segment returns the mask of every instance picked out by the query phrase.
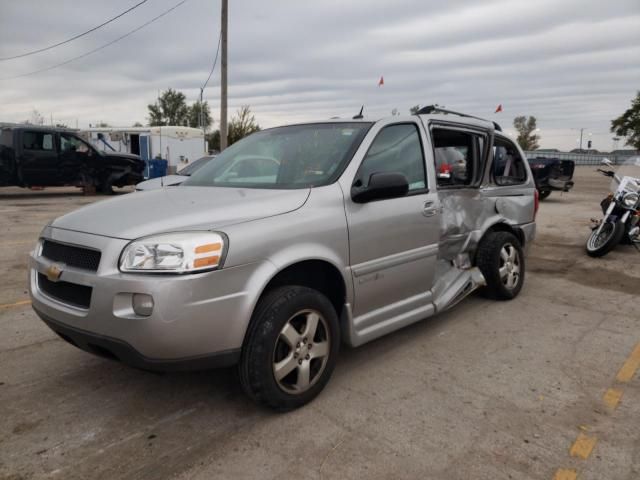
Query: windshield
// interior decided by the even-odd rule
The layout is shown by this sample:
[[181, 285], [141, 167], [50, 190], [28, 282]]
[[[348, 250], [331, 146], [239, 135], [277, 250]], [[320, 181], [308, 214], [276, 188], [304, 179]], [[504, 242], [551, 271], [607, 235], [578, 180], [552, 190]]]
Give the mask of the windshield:
[[640, 185], [640, 156], [635, 156], [624, 159], [625, 160], [618, 159], [617, 165], [612, 166], [620, 180], [619, 184], [617, 180], [613, 180], [610, 184], [610, 190], [613, 192], [619, 191], [630, 192], [638, 192]]
[[230, 147], [217, 157], [215, 162], [211, 162], [191, 175], [182, 185], [187, 186], [207, 186], [288, 189], [314, 187], [331, 183], [337, 179], [352, 156], [372, 123], [331, 123], [296, 125], [270, 129], [255, 133]]
[[196, 172], [199, 169], [205, 166], [208, 162], [217, 157], [213, 156], [206, 156], [198, 159], [192, 162], [186, 166], [177, 173], [180, 175], [189, 176]]

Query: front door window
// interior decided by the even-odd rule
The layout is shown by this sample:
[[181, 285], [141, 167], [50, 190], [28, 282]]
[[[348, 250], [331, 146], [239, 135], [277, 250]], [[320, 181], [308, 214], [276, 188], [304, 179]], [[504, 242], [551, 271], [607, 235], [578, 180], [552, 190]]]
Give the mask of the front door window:
[[380, 131], [370, 147], [357, 173], [355, 186], [366, 187], [372, 174], [377, 173], [400, 173], [406, 176], [409, 186], [409, 194], [426, 189], [425, 164], [422, 147], [418, 131], [415, 124], [397, 124], [386, 127]]

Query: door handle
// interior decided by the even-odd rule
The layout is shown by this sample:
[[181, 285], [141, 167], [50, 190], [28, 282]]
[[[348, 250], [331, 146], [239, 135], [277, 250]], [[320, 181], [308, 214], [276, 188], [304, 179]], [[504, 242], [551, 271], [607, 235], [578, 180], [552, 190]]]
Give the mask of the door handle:
[[441, 212], [441, 208], [432, 201], [428, 201], [424, 203], [423, 212], [422, 212], [424, 216], [429, 217], [433, 216], [440, 212]]

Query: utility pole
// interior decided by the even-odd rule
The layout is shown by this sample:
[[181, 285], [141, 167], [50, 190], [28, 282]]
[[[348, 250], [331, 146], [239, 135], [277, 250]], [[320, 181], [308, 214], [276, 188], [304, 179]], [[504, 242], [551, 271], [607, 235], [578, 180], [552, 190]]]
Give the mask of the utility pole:
[[221, 96], [220, 119], [220, 151], [222, 152], [227, 146], [228, 127], [227, 122], [227, 43], [228, 21], [228, 0], [221, 0], [221, 86]]
[[581, 128], [580, 131], [580, 137], [579, 148], [581, 152], [582, 150], [583, 134], [583, 132], [584, 128]]
[[203, 90], [204, 90], [201, 86], [200, 91], [200, 99], [198, 120], [198, 124], [199, 128], [204, 130], [203, 111], [203, 107], [202, 102], [203, 104]]
[[618, 148], [618, 144], [620, 140], [620, 138], [618, 137], [614, 137], [612, 138], [613, 144], [613, 150], [617, 150]]
[[199, 126], [203, 132], [203, 150], [205, 154], [209, 154], [208, 147], [206, 137], [206, 126], [204, 121], [203, 102], [203, 98], [204, 86], [200, 90], [199, 119], [198, 117]]

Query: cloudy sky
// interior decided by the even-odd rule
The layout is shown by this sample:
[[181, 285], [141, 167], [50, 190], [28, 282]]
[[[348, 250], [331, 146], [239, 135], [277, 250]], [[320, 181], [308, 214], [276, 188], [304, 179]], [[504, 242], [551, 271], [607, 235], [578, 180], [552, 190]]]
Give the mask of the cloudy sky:
[[[369, 119], [388, 115], [395, 108], [404, 113], [414, 104], [435, 104], [497, 120], [509, 129], [515, 115], [535, 115], [541, 130], [542, 147], [575, 148], [580, 127], [598, 150], [612, 149], [609, 121], [624, 111], [640, 86], [640, 0], [555, 0], [501, 1], [429, 0], [229, 0], [229, 110], [248, 103], [263, 127], [304, 120], [355, 115], [363, 102]], [[196, 99], [210, 69], [219, 36], [220, 0], [190, 0], [149, 26], [95, 54], [39, 74], [20, 76], [52, 66], [108, 43], [177, 4], [180, 0], [148, 0], [145, 4], [107, 26], [66, 45], [36, 55], [0, 62], [0, 121], [25, 121], [36, 108], [46, 119], [82, 127], [101, 121], [120, 126], [147, 121], [147, 104], [154, 101], [159, 91], [170, 87], [183, 91], [190, 102]], [[0, 59], [54, 44], [99, 24], [141, 0], [19, 0], [0, 0]], [[219, 67], [205, 92], [216, 120], [219, 114]], [[503, 113], [493, 114], [498, 104], [503, 104]], [[380, 76], [384, 76], [385, 86], [377, 87]]]

